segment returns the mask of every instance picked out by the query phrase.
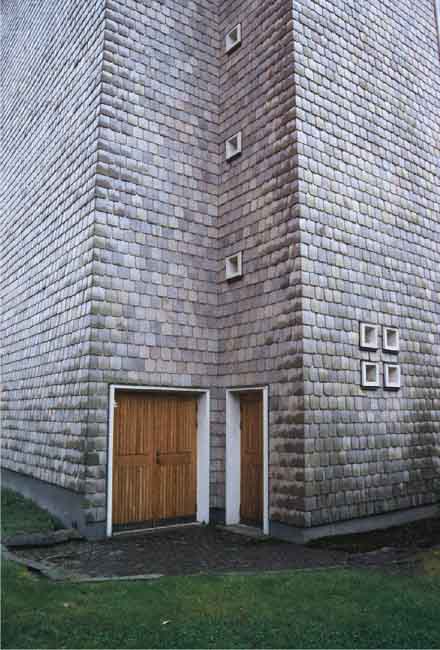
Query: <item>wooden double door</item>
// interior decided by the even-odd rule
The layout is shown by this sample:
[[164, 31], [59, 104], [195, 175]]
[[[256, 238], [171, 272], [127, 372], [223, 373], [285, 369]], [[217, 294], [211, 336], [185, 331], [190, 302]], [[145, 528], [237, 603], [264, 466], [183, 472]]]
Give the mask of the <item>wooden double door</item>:
[[240, 469], [240, 519], [242, 523], [261, 526], [263, 519], [263, 399], [261, 391], [253, 391], [248, 393], [240, 393], [240, 446], [241, 450]]
[[195, 520], [197, 509], [197, 398], [191, 395], [145, 393], [141, 391], [117, 391], [115, 400], [117, 405], [114, 414], [113, 441], [113, 489], [112, 518], [114, 527], [151, 526]]

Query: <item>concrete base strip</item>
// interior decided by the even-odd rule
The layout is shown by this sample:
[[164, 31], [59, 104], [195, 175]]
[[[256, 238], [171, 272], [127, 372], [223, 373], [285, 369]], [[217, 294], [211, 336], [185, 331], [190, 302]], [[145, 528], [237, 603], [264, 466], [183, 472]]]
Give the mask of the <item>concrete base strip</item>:
[[8, 537], [3, 540], [3, 543], [6, 547], [11, 548], [34, 547], [51, 546], [67, 542], [73, 540], [79, 540], [84, 539], [77, 529], [62, 529], [55, 531], [50, 531], [42, 533], [31, 533], [19, 534]]
[[50, 565], [45, 562], [33, 560], [26, 558], [19, 557], [2, 546], [1, 546], [2, 556], [5, 560], [9, 560], [39, 573], [53, 581], [74, 581], [87, 577], [85, 576], [79, 575]]

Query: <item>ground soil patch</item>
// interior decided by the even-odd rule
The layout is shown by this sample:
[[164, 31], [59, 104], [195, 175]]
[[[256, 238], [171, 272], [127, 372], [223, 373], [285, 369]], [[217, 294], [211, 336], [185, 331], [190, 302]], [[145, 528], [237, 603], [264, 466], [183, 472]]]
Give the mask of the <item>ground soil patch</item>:
[[251, 538], [211, 526], [191, 526], [156, 532], [114, 537], [104, 541], [76, 541], [50, 548], [45, 547], [20, 549], [13, 549], [17, 555], [39, 561], [43, 561], [72, 572], [93, 577], [102, 576], [127, 576], [151, 574], [174, 575], [187, 575], [205, 573], [239, 572], [304, 568], [312, 568], [346, 565], [348, 553], [323, 549], [311, 549], [273, 539]]
[[377, 530], [361, 533], [323, 538], [309, 543], [308, 548], [339, 550], [349, 553], [366, 553], [386, 548], [391, 548], [412, 551], [433, 548], [440, 545], [440, 517], [426, 519], [395, 527], [382, 530]]

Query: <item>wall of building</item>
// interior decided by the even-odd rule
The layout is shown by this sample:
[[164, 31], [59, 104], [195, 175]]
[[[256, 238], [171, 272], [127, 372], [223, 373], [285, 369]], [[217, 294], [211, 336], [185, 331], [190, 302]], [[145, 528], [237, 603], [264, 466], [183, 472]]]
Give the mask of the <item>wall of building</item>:
[[[217, 368], [217, 286], [218, 142], [218, 94], [217, 53], [219, 41], [215, 5], [208, 0], [188, 3], [175, 0], [148, 3], [107, 0], [102, 94], [99, 124], [99, 157], [97, 173], [96, 244], [94, 267], [95, 297], [92, 308], [91, 388], [94, 402], [89, 414], [89, 434], [94, 453], [90, 460], [90, 517], [98, 521], [105, 519], [109, 384], [186, 387], [215, 387]], [[213, 440], [216, 435], [216, 401], [213, 396]]]
[[[226, 0], [220, 4], [220, 33], [222, 37], [239, 22], [242, 30], [242, 44], [238, 49], [226, 54], [223, 41], [220, 59], [220, 135], [221, 147], [219, 222], [219, 383], [223, 388], [270, 385], [270, 507], [272, 519], [302, 525], [304, 518], [303, 478], [304, 472], [302, 364], [301, 273], [299, 249], [296, 119], [292, 3], [288, 0], [265, 2]], [[243, 278], [229, 282], [225, 280], [225, 258], [239, 251], [243, 254]], [[238, 131], [242, 131], [243, 153], [233, 161], [225, 161], [224, 142]], [[218, 458], [224, 460], [225, 439], [219, 439]]]
[[85, 458], [88, 414], [89, 324], [93, 286], [91, 274], [93, 236], [97, 126], [101, 72], [104, 1], [74, 0], [39, 2], [24, 0], [18, 3], [10, 1], [2, 2], [1, 59], [2, 99], [1, 269], [2, 289], [2, 463], [4, 467], [74, 491], [83, 491], [87, 479]]
[[[440, 66], [433, 1], [409, 2], [338, 0], [296, 2], [294, 10], [301, 243], [303, 273], [306, 487], [307, 524], [315, 525], [432, 503], [438, 496], [440, 425], [440, 348], [438, 332], [440, 320], [440, 247], [439, 144]], [[360, 360], [394, 361], [393, 355], [359, 351], [359, 320], [399, 328], [402, 348], [397, 358], [402, 370], [402, 388], [398, 392], [362, 390], [359, 386]]]
[[[439, 63], [435, 17], [431, 0], [416, 4], [350, 0], [194, 1], [89, 0], [37, 3], [2, 3], [2, 73], [5, 89], [3, 115], [4, 216], [2, 225], [3, 303], [3, 464], [8, 468], [86, 495], [88, 522], [105, 522], [109, 400], [109, 384], [210, 388], [211, 392], [211, 506], [222, 510], [225, 505], [225, 388], [261, 385], [270, 386], [270, 515], [272, 522], [309, 527], [433, 503], [440, 448], [439, 291]], [[392, 361], [394, 356], [359, 350], [359, 321], [400, 328], [402, 387], [399, 392], [361, 390], [359, 380], [361, 360]], [[230, 283], [225, 278], [225, 258], [239, 251], [243, 252], [243, 277]], [[225, 139], [241, 130], [244, 152], [232, 162], [224, 160]], [[243, 44], [228, 55], [224, 50], [224, 35], [240, 21]]]

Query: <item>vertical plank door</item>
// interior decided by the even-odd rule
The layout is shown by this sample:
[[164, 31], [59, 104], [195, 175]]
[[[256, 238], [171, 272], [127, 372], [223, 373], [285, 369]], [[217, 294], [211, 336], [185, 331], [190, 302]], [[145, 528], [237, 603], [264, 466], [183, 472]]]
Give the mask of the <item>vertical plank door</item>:
[[114, 414], [113, 451], [113, 493], [112, 514], [113, 526], [140, 523], [151, 526], [155, 517], [153, 497], [156, 471], [154, 429], [153, 423], [154, 413], [154, 403], [149, 397], [140, 392], [129, 392], [121, 391], [116, 393], [115, 399], [117, 404]]
[[262, 524], [263, 514], [263, 403], [261, 391], [255, 391], [247, 393], [240, 393], [241, 435], [241, 493], [240, 518], [243, 523]]
[[156, 503], [155, 507], [156, 519], [164, 523], [173, 522], [195, 520], [197, 507], [197, 483], [196, 479], [197, 459], [197, 401], [193, 396], [167, 395], [156, 401], [156, 454], [157, 470]]
[[117, 406], [114, 418], [113, 467], [113, 525], [122, 526], [137, 524], [152, 526], [173, 521], [195, 519], [197, 507], [197, 399], [193, 396], [150, 394], [139, 392], [119, 391], [116, 395]]

